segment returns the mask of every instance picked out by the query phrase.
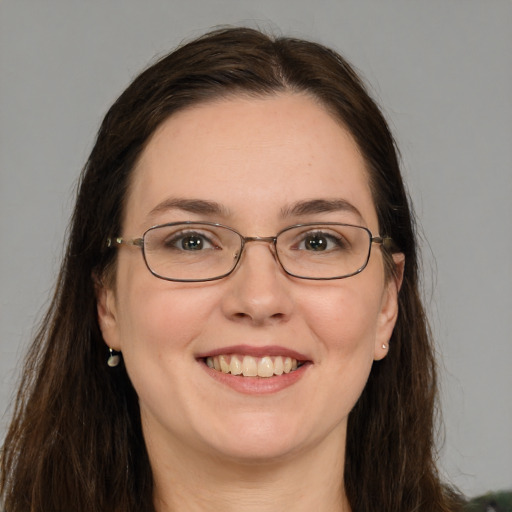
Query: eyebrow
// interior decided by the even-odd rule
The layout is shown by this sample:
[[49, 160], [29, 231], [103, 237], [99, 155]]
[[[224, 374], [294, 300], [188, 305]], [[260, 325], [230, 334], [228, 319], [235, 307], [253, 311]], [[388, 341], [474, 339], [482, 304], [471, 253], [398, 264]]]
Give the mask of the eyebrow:
[[[351, 203], [344, 199], [337, 198], [335, 199], [317, 199], [303, 200], [281, 208], [280, 214], [282, 218], [292, 217], [334, 212], [346, 212], [351, 213], [363, 220], [363, 217], [358, 209]], [[201, 199], [181, 198], [168, 198], [161, 202], [151, 210], [148, 216], [150, 217], [173, 210], [181, 210], [189, 213], [201, 215], [229, 217], [230, 211], [223, 205], [214, 201]]]
[[336, 212], [346, 212], [354, 214], [363, 220], [363, 217], [358, 209], [351, 203], [344, 199], [316, 199], [300, 201], [281, 209], [281, 217], [300, 216], [323, 213]]
[[224, 206], [214, 201], [198, 199], [176, 198], [168, 198], [160, 203], [151, 210], [149, 214], [150, 217], [170, 210], [177, 209], [191, 213], [201, 215], [210, 215], [208, 216], [216, 215], [225, 217], [229, 215], [228, 209]]

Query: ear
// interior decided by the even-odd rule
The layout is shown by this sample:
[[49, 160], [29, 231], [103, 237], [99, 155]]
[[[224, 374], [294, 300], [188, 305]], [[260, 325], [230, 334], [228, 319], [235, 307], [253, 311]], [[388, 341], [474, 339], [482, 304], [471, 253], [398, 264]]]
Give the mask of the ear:
[[392, 255], [395, 267], [393, 275], [387, 280], [382, 297], [381, 309], [379, 314], [374, 351], [374, 360], [381, 360], [387, 355], [389, 347], [389, 343], [398, 315], [398, 294], [402, 284], [405, 264], [405, 257], [403, 253], [396, 253]]
[[104, 340], [108, 347], [118, 351], [122, 350], [119, 341], [119, 332], [117, 320], [115, 290], [110, 286], [108, 286], [100, 280], [95, 278], [95, 285], [97, 308], [99, 326]]

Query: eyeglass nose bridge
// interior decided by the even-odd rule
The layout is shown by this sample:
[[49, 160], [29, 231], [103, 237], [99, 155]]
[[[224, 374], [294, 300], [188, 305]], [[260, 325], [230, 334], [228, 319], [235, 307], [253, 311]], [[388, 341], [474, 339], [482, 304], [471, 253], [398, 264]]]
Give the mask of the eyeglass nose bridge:
[[241, 244], [239, 254], [235, 255], [236, 261], [234, 266], [231, 272], [233, 272], [240, 264], [242, 257], [243, 252], [247, 243], [253, 242], [257, 242], [270, 243], [271, 251], [274, 257], [278, 264], [282, 267], [282, 264], [277, 253], [277, 246], [276, 248], [277, 240], [277, 236], [259, 237], [261, 236], [252, 236], [246, 237], [240, 234]]
[[261, 237], [260, 236], [246, 237], [240, 235], [241, 241], [242, 242], [240, 250], [239, 259], [240, 259], [246, 244], [252, 242], [258, 242], [269, 243], [273, 249], [273, 254], [277, 257], [276, 245], [277, 243], [277, 236]]
[[244, 245], [249, 242], [267, 242], [272, 244], [275, 246], [277, 240], [277, 236], [265, 237], [261, 237], [257, 236], [253, 237], [246, 237], [242, 236], [243, 244]]

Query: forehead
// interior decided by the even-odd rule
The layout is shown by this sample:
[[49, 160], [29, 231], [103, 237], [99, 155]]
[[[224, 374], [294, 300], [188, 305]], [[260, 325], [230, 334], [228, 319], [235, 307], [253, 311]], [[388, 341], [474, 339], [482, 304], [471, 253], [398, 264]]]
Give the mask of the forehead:
[[159, 210], [158, 205], [176, 199], [196, 199], [214, 202], [222, 206], [224, 218], [217, 220], [263, 223], [272, 216], [276, 217], [298, 201], [322, 199], [347, 201], [360, 211], [366, 225], [375, 228], [376, 220], [364, 159], [349, 132], [323, 108], [308, 96], [296, 94], [284, 94], [261, 98], [234, 97], [196, 106], [173, 115], [160, 126], [149, 141], [134, 170], [126, 204], [125, 225], [127, 229], [143, 229], [157, 223], [175, 221]]

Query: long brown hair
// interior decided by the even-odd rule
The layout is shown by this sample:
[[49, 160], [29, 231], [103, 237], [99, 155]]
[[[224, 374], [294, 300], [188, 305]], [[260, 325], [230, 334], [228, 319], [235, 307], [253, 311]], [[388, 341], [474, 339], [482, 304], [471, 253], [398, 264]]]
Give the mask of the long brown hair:
[[178, 110], [217, 98], [240, 94], [259, 97], [285, 91], [307, 93], [330, 111], [352, 134], [366, 161], [381, 232], [393, 238], [397, 250], [405, 254], [405, 272], [399, 296], [399, 314], [387, 357], [374, 364], [366, 388], [349, 417], [344, 483], [353, 511], [427, 512], [456, 510], [456, 497], [439, 482], [435, 460], [436, 367], [426, 319], [419, 295], [416, 238], [409, 203], [400, 172], [396, 146], [385, 119], [351, 66], [338, 54], [318, 44], [290, 38], [272, 38], [252, 29], [230, 28], [212, 32], [185, 45], [157, 62], [137, 77], [109, 110], [100, 128], [95, 145], [82, 174], [67, 247], [53, 301], [30, 350], [17, 397], [14, 417], [2, 450], [0, 490], [7, 512], [36, 511], [132, 512], [153, 511], [151, 470], [143, 439], [137, 397], [123, 366], [111, 370], [106, 364], [107, 350], [97, 323], [94, 277], [100, 278], [115, 267], [115, 252], [107, 250], [106, 238], [121, 231], [122, 208], [133, 167], [152, 134], [162, 122]]

